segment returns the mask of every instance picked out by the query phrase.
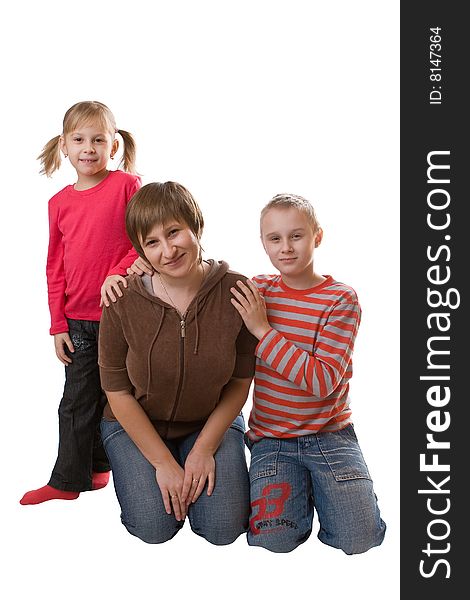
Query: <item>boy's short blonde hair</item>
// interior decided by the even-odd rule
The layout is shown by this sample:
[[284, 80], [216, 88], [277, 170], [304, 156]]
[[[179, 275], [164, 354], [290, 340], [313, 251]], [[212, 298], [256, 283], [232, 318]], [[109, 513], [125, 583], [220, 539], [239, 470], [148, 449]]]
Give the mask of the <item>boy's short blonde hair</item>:
[[197, 203], [190, 192], [180, 184], [170, 181], [163, 183], [150, 183], [144, 186], [134, 194], [126, 209], [126, 228], [128, 236], [134, 247], [141, 257], [145, 257], [141, 243], [147, 236], [155, 225], [164, 225], [173, 219], [186, 224], [199, 241], [201, 237], [204, 225], [203, 215]]
[[277, 208], [294, 208], [305, 215], [309, 222], [315, 234], [321, 229], [313, 207], [311, 203], [305, 198], [301, 196], [293, 194], [279, 194], [273, 197], [264, 207], [261, 212], [260, 219], [260, 225], [263, 218], [270, 209]]

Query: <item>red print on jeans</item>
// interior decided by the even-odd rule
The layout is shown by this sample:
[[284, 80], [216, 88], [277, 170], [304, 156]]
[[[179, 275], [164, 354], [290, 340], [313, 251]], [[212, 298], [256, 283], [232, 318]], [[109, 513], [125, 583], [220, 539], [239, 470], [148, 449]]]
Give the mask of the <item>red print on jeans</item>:
[[[272, 527], [279, 524], [279, 519], [274, 519], [281, 515], [284, 509], [284, 505], [291, 492], [291, 485], [287, 482], [276, 484], [269, 484], [263, 488], [261, 497], [251, 502], [252, 509], [259, 507], [257, 514], [250, 519], [250, 528], [253, 534], [257, 535], [264, 532], [273, 532]], [[255, 521], [259, 522], [255, 526]]]

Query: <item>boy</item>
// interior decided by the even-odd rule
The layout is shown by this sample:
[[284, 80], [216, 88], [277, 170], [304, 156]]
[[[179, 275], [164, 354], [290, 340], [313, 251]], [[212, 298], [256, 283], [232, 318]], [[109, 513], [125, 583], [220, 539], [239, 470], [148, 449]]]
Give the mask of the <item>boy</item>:
[[321, 242], [323, 233], [311, 204], [300, 196], [283, 194], [274, 197], [262, 210], [260, 224], [263, 247], [280, 275], [258, 276], [231, 289], [234, 296], [232, 300], [250, 332], [258, 338], [256, 371], [253, 403], [246, 440], [251, 452], [250, 478], [251, 486], [251, 510], [248, 543], [276, 552], [290, 552], [310, 537], [315, 507], [320, 522], [319, 539], [324, 543], [343, 550], [347, 554], [361, 553], [381, 544], [387, 527], [381, 519], [370, 476], [353, 429], [348, 393], [352, 369], [351, 357], [361, 315], [361, 310], [354, 289], [314, 271], [313, 251]]

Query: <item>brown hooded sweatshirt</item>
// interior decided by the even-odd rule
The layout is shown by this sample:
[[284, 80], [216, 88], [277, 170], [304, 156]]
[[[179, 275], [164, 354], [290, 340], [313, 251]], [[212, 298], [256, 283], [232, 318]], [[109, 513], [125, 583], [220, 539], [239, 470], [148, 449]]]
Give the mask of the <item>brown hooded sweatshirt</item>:
[[[211, 261], [201, 287], [189, 306], [183, 321], [174, 308], [152, 293], [149, 276], [129, 276], [127, 288], [122, 288], [123, 296], [102, 311], [99, 336], [99, 362], [102, 388], [107, 391], [129, 391], [141, 405], [163, 439], [170, 439], [189, 434], [202, 428], [219, 401], [222, 390], [231, 377], [250, 378], [254, 375], [256, 338], [249, 333], [236, 309], [232, 305], [230, 288], [243, 276], [228, 269], [228, 263]], [[116, 420], [108, 403], [104, 411], [104, 419]]]

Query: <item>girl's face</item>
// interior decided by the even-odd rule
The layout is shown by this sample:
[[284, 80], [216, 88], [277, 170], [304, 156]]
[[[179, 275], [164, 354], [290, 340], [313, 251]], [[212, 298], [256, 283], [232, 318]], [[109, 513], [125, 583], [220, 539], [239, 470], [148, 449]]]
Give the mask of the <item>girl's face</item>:
[[67, 154], [72, 165], [76, 169], [78, 177], [78, 183], [87, 185], [89, 184], [94, 185], [103, 179], [107, 172], [107, 168], [108, 160], [113, 157], [118, 148], [118, 141], [111, 136], [111, 132], [98, 125], [88, 124], [83, 125], [79, 124], [75, 130], [62, 136], [60, 142], [62, 151]]
[[156, 271], [168, 278], [184, 278], [192, 274], [199, 264], [200, 248], [198, 239], [186, 223], [173, 220], [163, 225], [155, 225], [145, 238], [140, 241], [146, 258]]

